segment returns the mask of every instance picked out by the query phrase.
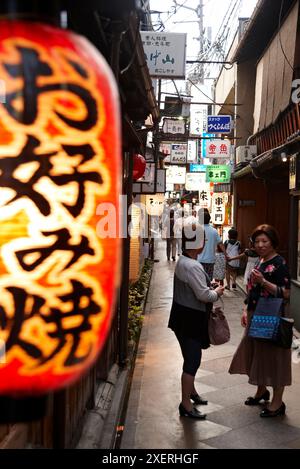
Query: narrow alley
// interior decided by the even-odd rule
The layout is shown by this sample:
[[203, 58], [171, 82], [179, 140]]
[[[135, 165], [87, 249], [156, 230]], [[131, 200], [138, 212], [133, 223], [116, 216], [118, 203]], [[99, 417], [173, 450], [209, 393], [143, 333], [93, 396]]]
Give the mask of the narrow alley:
[[227, 449], [300, 448], [300, 363], [293, 363], [293, 385], [286, 388], [285, 395], [287, 410], [286, 416], [273, 419], [261, 419], [259, 415], [260, 407], [249, 407], [244, 405], [244, 400], [253, 393], [255, 388], [248, 383], [248, 377], [241, 375], [229, 375], [228, 370], [231, 358], [238, 344], [243, 332], [240, 322], [241, 308], [244, 294], [240, 288], [235, 291], [226, 292], [224, 296], [225, 313], [230, 325], [231, 339], [229, 343], [219, 346], [212, 346], [203, 353], [202, 363], [196, 377], [196, 384], [199, 394], [208, 399], [209, 403], [199, 409], [207, 414], [205, 422], [179, 417], [178, 406], [180, 399], [180, 379], [182, 364], [181, 352], [174, 334], [167, 326], [172, 297], [174, 262], [167, 262], [165, 255], [165, 244], [161, 241], [156, 257], [160, 259], [160, 263], [155, 263], [134, 372], [121, 446], [122, 449]]

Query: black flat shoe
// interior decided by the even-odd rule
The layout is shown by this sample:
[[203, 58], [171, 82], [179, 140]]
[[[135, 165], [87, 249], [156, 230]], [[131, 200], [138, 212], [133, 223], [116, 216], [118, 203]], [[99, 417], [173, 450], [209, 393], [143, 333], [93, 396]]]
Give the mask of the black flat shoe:
[[245, 405], [254, 406], [259, 404], [261, 400], [268, 401], [270, 397], [270, 393], [267, 389], [262, 396], [258, 398], [250, 397], [247, 398], [245, 402]]
[[286, 408], [285, 403], [282, 402], [281, 406], [276, 410], [275, 411], [271, 411], [267, 408], [263, 409], [260, 414], [260, 417], [266, 418], [271, 417], [273, 417], [285, 415], [285, 412]]
[[194, 403], [196, 405], [207, 405], [208, 403], [208, 401], [204, 399], [200, 396], [197, 394], [191, 394], [190, 398]]
[[187, 411], [181, 403], [179, 406], [179, 412], [180, 416], [188, 417], [191, 418], [195, 419], [204, 420], [206, 419], [206, 414], [203, 414], [196, 409], [194, 407], [192, 411]]

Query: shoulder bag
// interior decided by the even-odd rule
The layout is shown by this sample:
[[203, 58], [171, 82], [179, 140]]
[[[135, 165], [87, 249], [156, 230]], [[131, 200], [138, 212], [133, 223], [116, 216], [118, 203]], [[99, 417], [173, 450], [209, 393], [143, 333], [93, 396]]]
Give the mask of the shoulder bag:
[[248, 337], [269, 341], [275, 345], [288, 349], [291, 347], [293, 336], [293, 328], [294, 320], [289, 318], [284, 318], [284, 303], [283, 298], [261, 297], [258, 302], [250, 323], [250, 326], [248, 330]]
[[208, 330], [210, 342], [213, 345], [222, 345], [230, 340], [230, 332], [229, 325], [223, 311], [224, 307], [223, 300], [219, 299], [221, 300], [221, 305], [215, 306], [211, 310], [208, 321]]

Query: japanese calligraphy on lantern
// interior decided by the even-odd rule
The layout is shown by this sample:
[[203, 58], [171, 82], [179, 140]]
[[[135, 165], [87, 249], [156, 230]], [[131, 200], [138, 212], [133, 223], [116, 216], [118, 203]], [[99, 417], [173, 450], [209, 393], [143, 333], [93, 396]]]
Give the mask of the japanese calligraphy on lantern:
[[185, 67], [186, 45], [186, 33], [170, 33], [150, 31], [140, 31], [146, 59], [149, 70], [151, 76], [155, 77], [170, 78], [185, 79]]
[[230, 171], [230, 167], [226, 165], [211, 165], [206, 167], [206, 182], [211, 182], [218, 183], [216, 182], [226, 183], [230, 182], [230, 177], [231, 173]]
[[225, 158], [229, 159], [230, 157], [230, 153], [231, 145], [229, 141], [223, 140], [212, 140], [207, 143], [206, 148], [206, 157], [209, 158]]
[[220, 225], [224, 224], [225, 218], [225, 198], [224, 194], [220, 193], [214, 193], [212, 199], [212, 212], [211, 217], [212, 215], [212, 223], [215, 224]]
[[[94, 362], [103, 343], [109, 327], [114, 298], [114, 279], [118, 270], [119, 240], [99, 239], [96, 233], [96, 207], [101, 202], [111, 202], [118, 208], [120, 157], [119, 113], [113, 79], [105, 62], [88, 43], [72, 34], [42, 24], [0, 21], [0, 74], [6, 82], [6, 102], [0, 105], [0, 293], [0, 339], [6, 342], [6, 366], [1, 366], [0, 392], [47, 392], [73, 382]], [[6, 369], [11, 379], [3, 379]]]

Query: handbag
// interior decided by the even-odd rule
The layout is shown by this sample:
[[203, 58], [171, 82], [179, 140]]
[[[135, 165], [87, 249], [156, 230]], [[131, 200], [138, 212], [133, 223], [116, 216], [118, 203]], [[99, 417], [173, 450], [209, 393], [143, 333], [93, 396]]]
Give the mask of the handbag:
[[293, 328], [294, 320], [292, 319], [283, 317], [284, 311], [284, 305], [283, 298], [261, 297], [258, 302], [250, 323], [250, 326], [248, 330], [248, 337], [269, 341], [278, 346], [289, 349], [291, 347], [293, 335]]
[[224, 314], [222, 307], [225, 308], [222, 299], [222, 306], [218, 306], [213, 307], [210, 313], [208, 323], [208, 330], [210, 342], [213, 345], [222, 345], [230, 340], [230, 331], [228, 322]]

